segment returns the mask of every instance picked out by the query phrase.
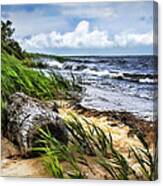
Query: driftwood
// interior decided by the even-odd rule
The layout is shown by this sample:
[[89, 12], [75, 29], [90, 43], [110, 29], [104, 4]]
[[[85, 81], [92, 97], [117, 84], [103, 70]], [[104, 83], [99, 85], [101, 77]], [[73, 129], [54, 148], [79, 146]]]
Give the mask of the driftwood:
[[61, 142], [65, 144], [69, 143], [68, 142], [68, 133], [65, 125], [62, 119], [57, 112], [53, 111], [57, 109], [51, 109], [46, 105], [42, 102], [37, 99], [29, 97], [23, 93], [21, 93], [17, 92], [9, 97], [9, 102], [7, 110], [7, 116], [8, 120], [7, 129], [7, 137], [13, 142], [19, 146], [22, 155], [25, 155], [32, 151], [30, 149], [36, 145], [36, 141], [38, 138], [38, 128], [42, 128], [44, 129], [47, 127], [54, 136], [57, 139]]

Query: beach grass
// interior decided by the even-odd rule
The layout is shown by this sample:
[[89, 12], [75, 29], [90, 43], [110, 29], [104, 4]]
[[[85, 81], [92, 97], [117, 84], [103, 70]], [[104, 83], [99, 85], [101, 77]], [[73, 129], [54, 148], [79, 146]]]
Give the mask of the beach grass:
[[[157, 179], [157, 167], [156, 169], [157, 162], [156, 155], [152, 155], [149, 150], [148, 144], [145, 141], [143, 136], [140, 137], [140, 133], [136, 133], [141, 143], [144, 148], [141, 149], [128, 147], [132, 152], [132, 157], [136, 163], [137, 162], [139, 166], [139, 174], [133, 169], [129, 162], [127, 158], [125, 158], [121, 152], [120, 152], [114, 147], [113, 142], [112, 135], [110, 134], [107, 136], [100, 127], [98, 127], [93, 123], [88, 122], [85, 118], [80, 118], [74, 114], [70, 113], [68, 117], [65, 121], [67, 127], [70, 134], [70, 138], [68, 146], [64, 145], [59, 142], [51, 135], [49, 130], [44, 131], [40, 128], [40, 140], [38, 140], [39, 144], [42, 143], [42, 147], [34, 148], [35, 151], [43, 152], [42, 154], [45, 159], [45, 166], [52, 175], [56, 175], [53, 177], [58, 177], [55, 172], [62, 170], [63, 171], [62, 176], [64, 175], [64, 178], [86, 178], [86, 175], [82, 171], [80, 167], [81, 161], [91, 171], [92, 171], [87, 160], [86, 156], [95, 157], [96, 163], [100, 165], [109, 176], [110, 177], [106, 176], [105, 179], [126, 180], [134, 179], [137, 180], [153, 180]], [[70, 171], [65, 170], [62, 166], [63, 160], [69, 163], [72, 170], [70, 175], [69, 173]], [[49, 166], [53, 164], [53, 167]], [[57, 167], [60, 170], [56, 170]]]
[[44, 100], [52, 99], [61, 97], [65, 97], [69, 95], [69, 91], [78, 91], [80, 90], [79, 86], [75, 85], [73, 81], [73, 83], [69, 81], [64, 79], [63, 77], [52, 72], [48, 77], [46, 76], [41, 72], [35, 71], [26, 67], [24, 67], [21, 63], [21, 61], [14, 57], [6, 53], [2, 53], [1, 57], [2, 61], [2, 98], [3, 100], [7, 100], [9, 96], [15, 92], [20, 91], [18, 92], [23, 92], [28, 95], [34, 97]]

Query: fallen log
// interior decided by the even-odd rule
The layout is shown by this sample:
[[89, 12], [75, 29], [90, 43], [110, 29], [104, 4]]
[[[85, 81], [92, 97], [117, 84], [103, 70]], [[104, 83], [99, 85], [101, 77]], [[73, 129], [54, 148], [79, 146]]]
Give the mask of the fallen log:
[[13, 142], [18, 145], [22, 155], [27, 155], [30, 151], [31, 153], [31, 148], [35, 146], [39, 135], [38, 132], [38, 128], [42, 128], [43, 129], [48, 128], [53, 135], [58, 140], [62, 143], [67, 144], [68, 142], [68, 133], [66, 127], [63, 120], [59, 115], [58, 113], [49, 108], [46, 104], [39, 100], [28, 96], [23, 93], [17, 92], [10, 96], [9, 99], [7, 110], [7, 117], [8, 121], [7, 126], [7, 137]]

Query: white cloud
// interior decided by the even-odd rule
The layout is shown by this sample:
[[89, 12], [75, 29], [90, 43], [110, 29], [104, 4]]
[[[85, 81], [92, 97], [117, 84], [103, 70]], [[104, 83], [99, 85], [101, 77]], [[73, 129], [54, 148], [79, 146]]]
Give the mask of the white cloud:
[[96, 48], [103, 48], [108, 47], [113, 45], [112, 41], [109, 40], [106, 32], [97, 30], [89, 31], [90, 26], [88, 21], [81, 21], [77, 26], [73, 32], [68, 32], [64, 34], [60, 34], [59, 32], [54, 31], [50, 33], [46, 34], [41, 34], [35, 35], [30, 38], [24, 39], [22, 40], [21, 38], [19, 41], [23, 48], [27, 49], [34, 48], [38, 49], [47, 48], [64, 48], [62, 47], [69, 48], [91, 48], [89, 47]]
[[35, 49], [56, 48], [101, 48], [122, 47], [131, 47], [143, 45], [149, 45], [153, 44], [153, 32], [143, 33], [145, 34], [126, 33], [122, 33], [118, 35], [115, 35], [111, 40], [108, 36], [108, 34], [106, 31], [102, 31], [97, 29], [90, 31], [90, 25], [88, 21], [81, 21], [74, 30], [74, 31], [62, 34], [58, 32], [54, 31], [49, 33], [44, 33], [35, 35], [30, 38], [22, 39], [18, 40], [23, 48], [27, 50]]
[[153, 32], [151, 32], [153, 31], [142, 34], [125, 33], [123, 33], [119, 35], [115, 35], [114, 40], [117, 45], [117, 46], [124, 47], [129, 46], [144, 45], [149, 45], [153, 44]]

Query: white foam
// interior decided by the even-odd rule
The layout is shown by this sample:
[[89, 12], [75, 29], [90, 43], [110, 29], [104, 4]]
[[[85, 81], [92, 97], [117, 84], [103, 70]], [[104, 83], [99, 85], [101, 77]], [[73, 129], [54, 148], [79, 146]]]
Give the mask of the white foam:
[[60, 69], [62, 68], [63, 64], [55, 60], [51, 61], [47, 61], [44, 63], [48, 64], [49, 67], [56, 67]]
[[109, 73], [109, 77], [113, 78], [124, 77], [123, 73], [119, 72], [115, 73]]
[[86, 69], [85, 69], [81, 72], [86, 73], [99, 76], [104, 76], [109, 75], [109, 71], [108, 70], [100, 71], [98, 71], [92, 70], [88, 68]]
[[142, 83], [157, 83], [157, 79], [143, 78], [145, 79], [139, 79], [139, 82]]

